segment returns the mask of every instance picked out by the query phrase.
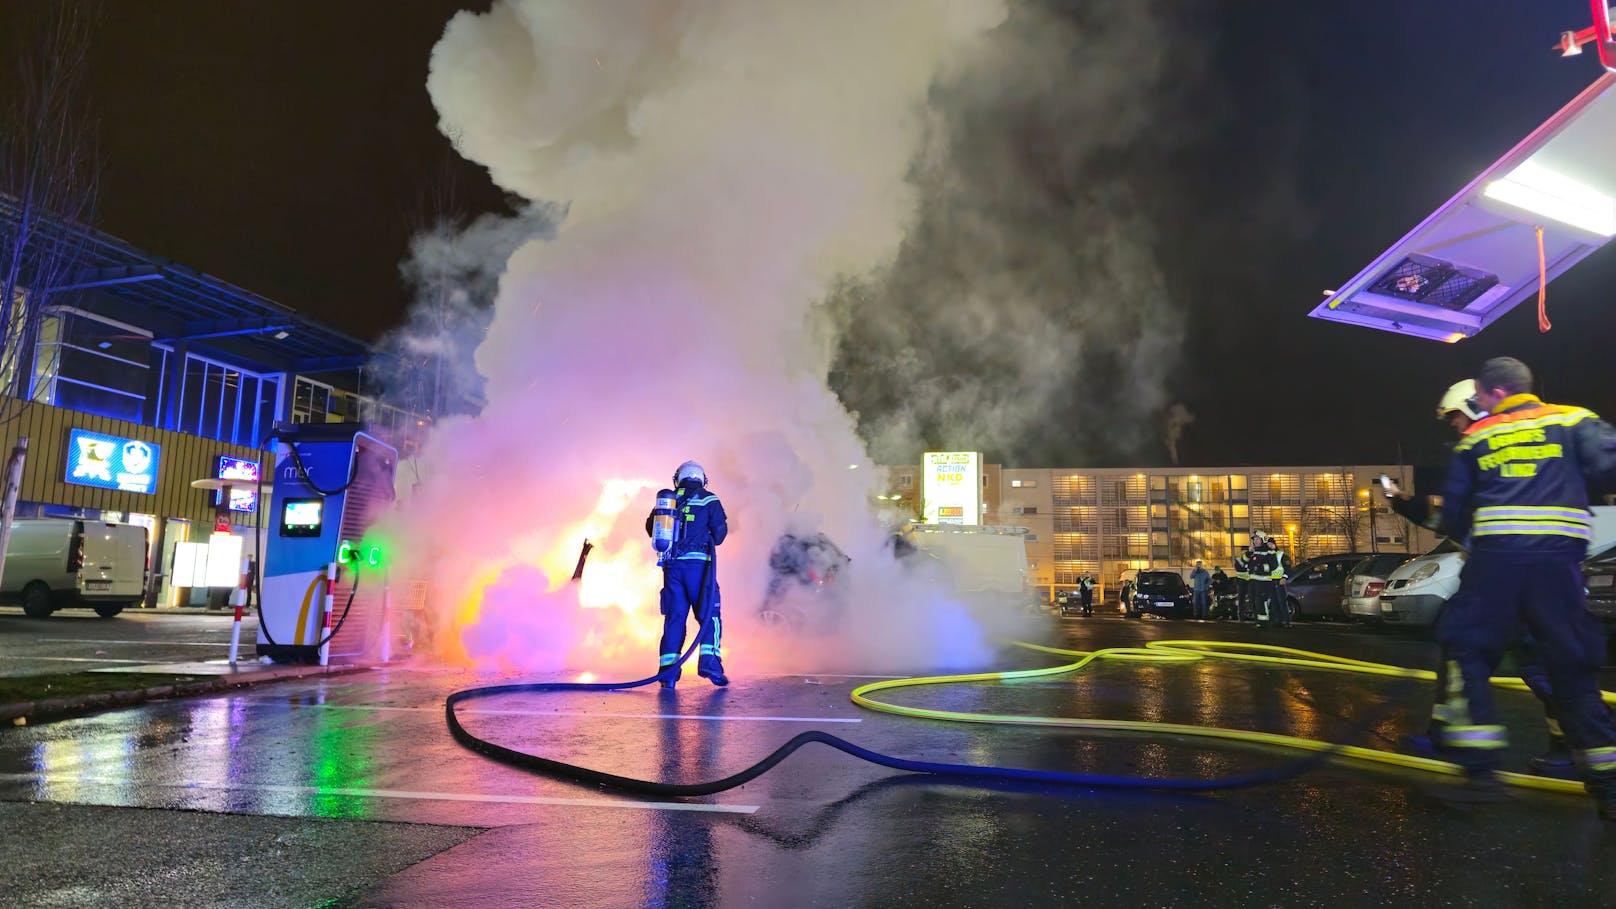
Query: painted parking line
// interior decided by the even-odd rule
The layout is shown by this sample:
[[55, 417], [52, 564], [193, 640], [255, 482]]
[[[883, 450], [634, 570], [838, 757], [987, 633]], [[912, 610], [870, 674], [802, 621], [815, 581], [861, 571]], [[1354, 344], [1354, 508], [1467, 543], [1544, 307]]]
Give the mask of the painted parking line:
[[93, 785], [230, 792], [255, 792], [316, 797], [336, 796], [415, 801], [441, 801], [598, 808], [606, 809], [751, 814], [758, 810], [758, 805], [639, 801], [573, 798], [366, 788], [300, 786], [269, 784], [202, 782], [168, 783], [135, 782], [130, 780], [107, 777], [15, 773], [0, 775], [0, 781], [50, 784]]
[[170, 641], [158, 639], [138, 641], [126, 640], [74, 639], [36, 639], [41, 643], [103, 644], [130, 645], [140, 645], [158, 647], [178, 646], [211, 647], [222, 649], [228, 649], [228, 641], [212, 642], [196, 642]]
[[[539, 717], [584, 717], [596, 719], [656, 719], [728, 722], [792, 722], [815, 723], [862, 723], [862, 718], [735, 715], [703, 715], [569, 711], [552, 711], [480, 708], [458, 708], [456, 714], [462, 716], [477, 715]], [[437, 706], [405, 707], [387, 705], [327, 704], [294, 705], [301, 709], [328, 709], [394, 712], [416, 712], [429, 711], [435, 714], [443, 709]], [[274, 703], [273, 699], [253, 699], [268, 703]]]
[[891, 675], [857, 674], [817, 673], [797, 673], [787, 674], [782, 677], [819, 678], [865, 679], [892, 680], [906, 678], [909, 676]]
[[92, 658], [78, 657], [61, 657], [14, 655], [8, 659], [19, 661], [26, 661], [41, 660], [79, 662], [129, 664], [139, 664], [149, 662], [145, 660], [90, 657]]

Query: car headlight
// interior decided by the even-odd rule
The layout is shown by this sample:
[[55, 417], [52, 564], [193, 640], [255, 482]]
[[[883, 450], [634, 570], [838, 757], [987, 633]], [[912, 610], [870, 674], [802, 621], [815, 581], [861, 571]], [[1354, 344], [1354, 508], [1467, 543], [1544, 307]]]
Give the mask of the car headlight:
[[1434, 562], [1423, 566], [1418, 569], [1410, 576], [1409, 581], [1410, 584], [1420, 583], [1436, 576], [1440, 573], [1440, 566]]

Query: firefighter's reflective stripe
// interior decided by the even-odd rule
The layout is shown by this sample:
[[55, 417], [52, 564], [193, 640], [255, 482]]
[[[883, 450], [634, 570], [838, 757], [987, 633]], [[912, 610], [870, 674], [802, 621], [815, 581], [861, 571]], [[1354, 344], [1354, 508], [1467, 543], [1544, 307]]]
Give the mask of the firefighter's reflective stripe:
[[1509, 505], [1505, 506], [1487, 506], [1476, 508], [1473, 535], [1480, 536], [1512, 534], [1531, 535], [1560, 535], [1586, 540], [1592, 540], [1592, 516], [1587, 510], [1573, 507]]
[[676, 560], [689, 560], [710, 561], [710, 557], [706, 552], [693, 551], [678, 556]]
[[[1466, 451], [1480, 443], [1506, 434], [1525, 433], [1551, 426], [1572, 426], [1596, 415], [1592, 412], [1582, 408], [1566, 407], [1538, 402], [1538, 406], [1515, 413], [1500, 413], [1487, 418], [1457, 444], [1455, 450], [1461, 452]], [[1503, 439], [1488, 446], [1495, 449], [1504, 447]]]
[[1591, 513], [1586, 509], [1571, 507], [1516, 505], [1505, 505], [1501, 506], [1486, 506], [1476, 509], [1476, 521], [1495, 519], [1517, 519], [1528, 520], [1555, 519], [1585, 523], [1591, 523]]
[[1553, 521], [1508, 521], [1495, 520], [1485, 522], [1477, 521], [1471, 534], [1476, 537], [1513, 535], [1522, 536], [1561, 536], [1591, 541], [1592, 537], [1592, 529], [1588, 524]]
[[1616, 745], [1582, 750], [1578, 756], [1583, 767], [1592, 772], [1609, 772], [1616, 771]]
[[1551, 738], [1563, 738], [1564, 733], [1561, 725], [1557, 719], [1550, 717], [1545, 719]]
[[679, 653], [664, 653], [659, 655], [659, 665], [665, 667], [673, 664], [679, 660]]
[[1456, 748], [1483, 749], [1501, 749], [1507, 746], [1507, 739], [1505, 727], [1501, 725], [1485, 725], [1465, 726], [1449, 725], [1442, 730], [1442, 740], [1444, 745]]
[[1457, 660], [1447, 660], [1446, 665], [1446, 703], [1444, 704], [1445, 722], [1464, 726], [1470, 724], [1470, 716], [1468, 700], [1463, 693], [1463, 679], [1462, 670]]
[[702, 506], [718, 500], [716, 495], [709, 495], [690, 499], [687, 504], [691, 506]]
[[1450, 722], [1451, 712], [1447, 704], [1439, 702], [1432, 706], [1431, 716], [1432, 720], [1444, 724]]

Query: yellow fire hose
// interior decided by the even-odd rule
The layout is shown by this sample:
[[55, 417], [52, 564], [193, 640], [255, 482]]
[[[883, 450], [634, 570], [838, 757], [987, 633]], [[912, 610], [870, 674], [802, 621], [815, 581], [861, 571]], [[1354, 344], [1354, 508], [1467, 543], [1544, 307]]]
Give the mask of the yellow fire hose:
[[[1351, 659], [1281, 646], [1233, 642], [1180, 640], [1148, 642], [1144, 648], [1122, 647], [1088, 651], [1066, 650], [1022, 642], [1018, 646], [1046, 654], [1079, 658], [1074, 662], [1039, 669], [909, 678], [879, 681], [855, 688], [850, 697], [855, 704], [868, 709], [908, 717], [983, 724], [1036, 726], [1177, 735], [1259, 744], [1312, 752], [1328, 751], [1343, 758], [1451, 776], [1463, 776], [1461, 767], [1444, 761], [1363, 747], [1339, 745], [1295, 736], [1189, 724], [1086, 718], [987, 714], [904, 706], [870, 698], [876, 692], [921, 686], [978, 682], [1007, 682], [1076, 673], [1098, 659], [1153, 663], [1191, 663], [1207, 658], [1311, 670], [1340, 671], [1409, 679], [1435, 680], [1435, 672]], [[1583, 783], [1519, 773], [1499, 773], [1500, 779], [1512, 785], [1542, 791], [1576, 794], [1584, 793]], [[1511, 690], [1529, 690], [1520, 678], [1494, 677], [1493, 686]], [[1616, 693], [1602, 692], [1605, 703], [1616, 703]]]

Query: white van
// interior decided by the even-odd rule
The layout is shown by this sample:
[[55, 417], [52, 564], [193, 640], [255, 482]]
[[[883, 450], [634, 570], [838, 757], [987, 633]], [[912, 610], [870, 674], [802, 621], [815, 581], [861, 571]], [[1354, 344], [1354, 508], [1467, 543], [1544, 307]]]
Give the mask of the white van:
[[[1457, 543], [1444, 539], [1433, 550], [1398, 567], [1389, 577], [1379, 600], [1380, 618], [1390, 624], [1417, 627], [1433, 626], [1443, 604], [1458, 591], [1460, 576], [1467, 554]], [[1616, 507], [1597, 506], [1590, 509], [1593, 520], [1593, 537], [1587, 557], [1592, 560], [1616, 546]]]
[[0, 600], [21, 603], [27, 616], [42, 618], [63, 607], [90, 607], [103, 617], [117, 616], [124, 608], [137, 605], [145, 593], [149, 552], [144, 526], [76, 520], [42, 519], [14, 521], [4, 557], [3, 579], [0, 583]]
[[1023, 532], [1018, 528], [1004, 528], [970, 525], [914, 525], [908, 539], [918, 550], [944, 564], [958, 591], [973, 599], [994, 605], [1030, 609], [1041, 609], [1041, 600], [1028, 584], [1029, 569]]

